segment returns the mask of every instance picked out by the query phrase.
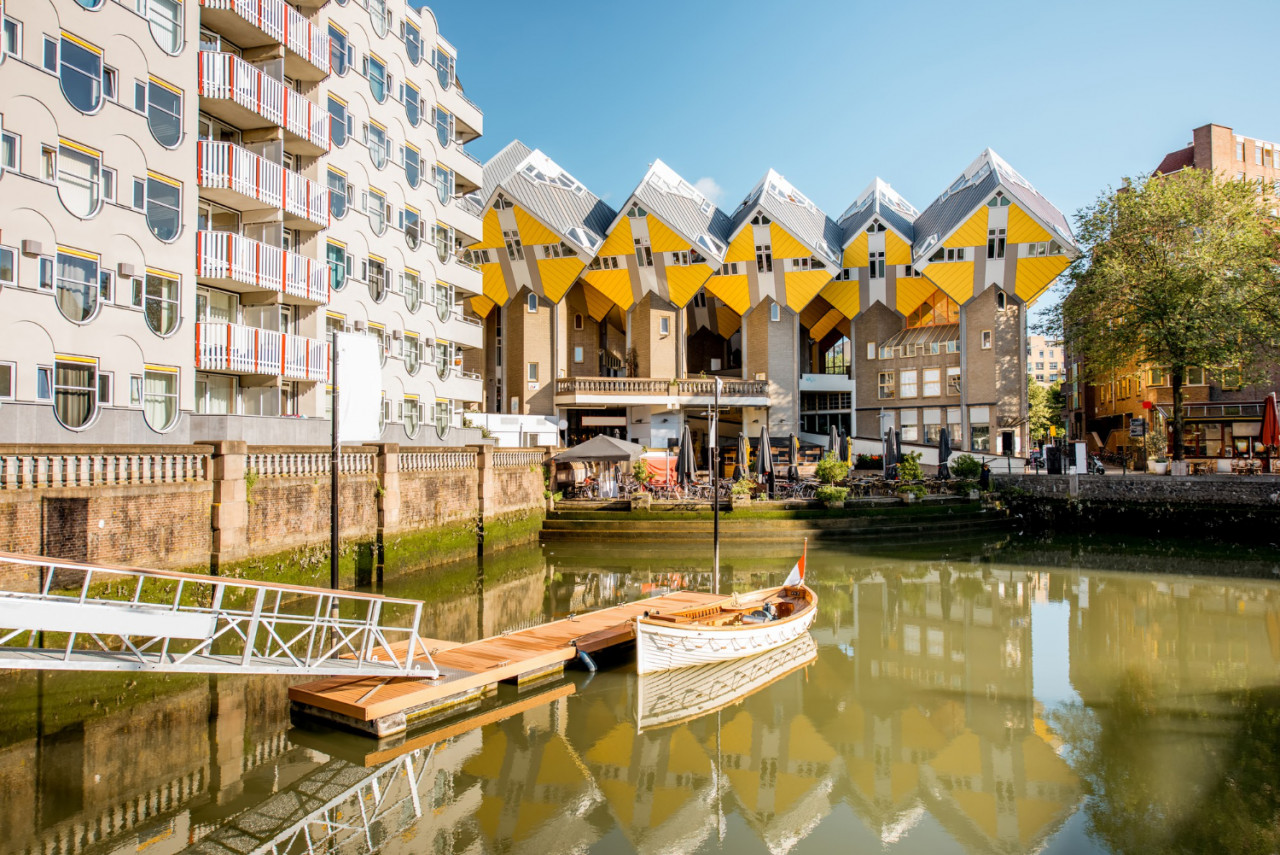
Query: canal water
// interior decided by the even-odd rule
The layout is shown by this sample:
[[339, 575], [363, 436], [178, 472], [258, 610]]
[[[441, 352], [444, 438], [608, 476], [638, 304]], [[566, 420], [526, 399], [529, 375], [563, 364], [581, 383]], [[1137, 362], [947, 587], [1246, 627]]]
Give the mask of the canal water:
[[[1276, 553], [1068, 539], [1030, 541], [1014, 538], [876, 550], [829, 545], [809, 550], [809, 580], [821, 599], [812, 642], [726, 672], [638, 677], [625, 659], [519, 691], [509, 687], [457, 714], [384, 743], [291, 724], [284, 681], [268, 678], [32, 674], [0, 675], [0, 853], [306, 852], [471, 853], [789, 852], [1025, 853], [1275, 852], [1280, 840], [1280, 561]], [[466, 641], [678, 587], [710, 587], [706, 550], [560, 545], [511, 551], [471, 564], [427, 570], [386, 582], [386, 594], [427, 598], [425, 635]], [[725, 556], [721, 589], [744, 591], [780, 581], [797, 557], [789, 547]]]

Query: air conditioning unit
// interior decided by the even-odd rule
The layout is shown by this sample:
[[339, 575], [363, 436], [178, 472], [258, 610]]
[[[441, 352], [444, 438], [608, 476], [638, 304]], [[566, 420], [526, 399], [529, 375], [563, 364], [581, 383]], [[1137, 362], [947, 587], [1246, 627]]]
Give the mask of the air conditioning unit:
[[402, 331], [398, 330], [394, 330], [392, 333], [392, 339], [397, 341], [401, 340], [403, 335]]
[[42, 243], [35, 240], [28, 239], [21, 242], [21, 251], [23, 255], [32, 256], [44, 255]]
[[365, 323], [358, 320], [354, 322], [354, 329], [357, 333], [365, 331]]
[[131, 264], [122, 262], [118, 264], [118, 275], [122, 278], [131, 278], [135, 276], [135, 267]]

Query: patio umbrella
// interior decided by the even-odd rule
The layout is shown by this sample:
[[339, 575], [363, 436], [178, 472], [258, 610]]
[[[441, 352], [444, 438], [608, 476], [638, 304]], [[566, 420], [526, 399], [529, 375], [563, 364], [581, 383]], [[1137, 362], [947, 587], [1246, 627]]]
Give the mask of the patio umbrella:
[[768, 494], [771, 499], [774, 491], [774, 475], [770, 436], [766, 425], [762, 425], [759, 441], [759, 445], [755, 467], [756, 475], [768, 484]]
[[686, 422], [682, 432], [676, 465], [677, 471], [677, 484], [682, 487], [687, 486], [695, 480], [695, 470], [693, 445], [689, 428]]
[[748, 454], [748, 444], [746, 439], [744, 433], [740, 431], [738, 439], [737, 452], [737, 459], [734, 476], [735, 480], [742, 480], [748, 477], [748, 470], [747, 466]]
[[1259, 441], [1270, 449], [1280, 445], [1280, 414], [1277, 410], [1277, 400], [1276, 395], [1273, 391], [1267, 397], [1264, 402], [1263, 416]]
[[798, 463], [799, 447], [799, 441], [795, 434], [791, 433], [789, 436], [789, 454], [790, 462], [788, 467], [787, 476], [789, 481], [799, 481]]
[[938, 477], [943, 480], [948, 480], [950, 477], [949, 468], [947, 462], [951, 454], [949, 431], [945, 428], [939, 430], [938, 462], [939, 460]]
[[829, 430], [828, 445], [828, 451], [834, 452], [838, 452], [840, 445], [839, 436], [837, 428], [835, 425], [831, 425]]
[[889, 478], [892, 453], [892, 428], [887, 428], [882, 437], [882, 473], [885, 478]]

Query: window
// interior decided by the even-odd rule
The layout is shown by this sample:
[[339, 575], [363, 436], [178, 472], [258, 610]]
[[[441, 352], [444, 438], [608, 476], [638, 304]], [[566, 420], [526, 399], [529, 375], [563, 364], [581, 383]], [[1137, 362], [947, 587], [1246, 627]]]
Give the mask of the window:
[[1003, 228], [997, 228], [988, 230], [987, 259], [1005, 258], [1006, 245], [1006, 230]]
[[407, 372], [412, 375], [416, 374], [420, 368], [421, 346], [419, 336], [406, 332], [403, 339], [401, 356]]
[[923, 394], [926, 397], [935, 397], [941, 395], [941, 368], [928, 368], [923, 370], [923, 383], [924, 387]]
[[104, 71], [102, 49], [64, 32], [59, 40], [45, 38], [44, 68], [59, 75], [62, 92], [70, 104], [82, 112], [89, 113], [95, 112], [102, 103]]
[[419, 88], [406, 81], [402, 83], [401, 99], [406, 112], [406, 116], [412, 126], [417, 127], [421, 119], [421, 97]]
[[[455, 240], [452, 228], [438, 222], [434, 228], [433, 240], [435, 244], [438, 260], [442, 263], [447, 263], [453, 256]], [[519, 256], [523, 259], [523, 249]]]
[[419, 149], [407, 142], [402, 148], [402, 165], [404, 169], [407, 181], [411, 188], [417, 188], [421, 180], [422, 160]]
[[63, 140], [55, 152], [49, 150], [46, 156], [46, 172], [50, 154], [59, 190], [59, 198], [70, 213], [82, 218], [92, 217], [99, 209], [102, 200], [101, 185], [101, 153], [89, 147]]
[[531, 362], [527, 364], [527, 382], [534, 383], [538, 382], [539, 364], [535, 362]]
[[970, 424], [970, 448], [973, 451], [984, 452], [990, 452], [990, 427], [986, 424]]
[[1226, 368], [1221, 371], [1221, 385], [1222, 389], [1230, 391], [1239, 390], [1242, 386], [1242, 372], [1237, 368]]
[[347, 31], [331, 22], [329, 26], [330, 50], [330, 66], [332, 73], [338, 76], [344, 76], [349, 69], [349, 44]]
[[12, 363], [0, 363], [0, 400], [13, 400], [15, 396], [15, 384], [16, 366]]
[[1244, 161], [1244, 141], [1236, 141], [1235, 155], [1235, 159], [1239, 161]]
[[371, 227], [375, 234], [380, 235], [385, 232], [387, 224], [387, 204], [385, 195], [379, 190], [370, 188], [366, 195], [366, 212], [369, 218]]
[[22, 55], [22, 43], [21, 36], [22, 26], [21, 22], [6, 17], [3, 18], [2, 37], [0, 44], [0, 53], [10, 55], [20, 59]]
[[1263, 150], [1260, 144], [1255, 143], [1255, 165], [1262, 165], [1263, 161], [1263, 156], [1262, 158]]
[[328, 96], [328, 110], [330, 118], [330, 129], [332, 145], [340, 148], [346, 144], [352, 125], [352, 120], [348, 110], [347, 102], [333, 95]]
[[364, 125], [364, 141], [368, 149], [371, 160], [375, 168], [380, 169], [384, 168], [389, 159], [390, 151], [390, 145], [385, 126], [372, 120]]
[[178, 417], [178, 369], [148, 367], [144, 374], [144, 385], [143, 402], [144, 416], [148, 425], [157, 432], [164, 432], [173, 427]]
[[437, 75], [440, 87], [446, 91], [454, 79], [454, 67], [455, 61], [453, 57], [441, 49], [438, 48], [433, 51], [433, 64], [437, 70]]
[[453, 289], [449, 284], [437, 280], [434, 287], [435, 295], [435, 304], [438, 317], [443, 321], [448, 320], [452, 312], [453, 300]]
[[947, 367], [947, 393], [950, 395], [957, 395], [961, 394], [961, 372], [958, 366]]
[[901, 432], [900, 439], [905, 442], [918, 442], [918, 414], [915, 409], [900, 411]]
[[55, 282], [56, 302], [62, 315], [74, 323], [83, 323], [92, 319], [99, 308], [99, 268], [97, 255], [76, 250], [59, 248], [56, 261], [57, 267]]
[[415, 397], [406, 397], [403, 404], [403, 410], [404, 428], [407, 435], [411, 438], [416, 437], [421, 425], [421, 402]]
[[574, 318], [574, 330], [584, 330], [584, 321], [582, 313], [575, 313]]
[[1035, 363], [1035, 370], [1043, 370], [1045, 366], [1043, 361], [1039, 361]]
[[146, 86], [146, 111], [149, 127], [153, 136], [159, 143], [167, 148], [174, 148], [182, 138], [182, 91], [152, 76]]
[[349, 184], [345, 173], [330, 166], [327, 173], [327, 185], [329, 192], [330, 212], [332, 217], [339, 219], [343, 218], [347, 212], [349, 201]]
[[17, 172], [20, 172], [20, 141], [17, 135], [4, 131], [0, 136], [0, 168]]
[[57, 360], [54, 365], [52, 394], [55, 414], [61, 424], [70, 429], [80, 429], [91, 423], [97, 411], [99, 391], [96, 360], [80, 357], [64, 357]]
[[995, 301], [997, 311], [1004, 311], [1007, 307], [1007, 294], [1002, 290], [997, 290]]
[[992, 346], [992, 331], [988, 330], [984, 330], [981, 334], [981, 349], [990, 349]]
[[406, 49], [406, 53], [412, 64], [416, 65], [420, 62], [422, 55], [421, 34], [417, 25], [407, 20], [401, 21], [402, 38]]
[[162, 241], [168, 242], [177, 237], [180, 228], [181, 216], [181, 183], [156, 173], [148, 172], [146, 184], [146, 221], [153, 234]]
[[345, 284], [350, 268], [350, 256], [346, 253], [344, 245], [331, 241], [326, 244], [326, 260], [330, 269], [330, 282], [332, 290], [341, 290]]
[[433, 180], [437, 190], [437, 196], [441, 204], [447, 205], [453, 196], [455, 183], [455, 176], [453, 171], [438, 163], [433, 168]]
[[387, 292], [387, 272], [384, 259], [374, 256], [370, 256], [367, 262], [367, 283], [370, 296], [374, 302], [381, 302], [385, 299]]
[[900, 397], [905, 398], [913, 398], [917, 396], [917, 370], [902, 370], [900, 373]]
[[634, 250], [638, 266], [643, 267], [649, 267], [653, 266], [652, 251], [650, 245], [642, 243], [640, 239], [634, 239], [635, 246]]
[[422, 293], [422, 284], [419, 274], [415, 271], [407, 269], [402, 274], [401, 289], [407, 308], [411, 313], [417, 311], [421, 305]]
[[168, 53], [176, 54], [182, 46], [182, 0], [147, 0], [147, 10], [152, 35], [157, 44]]
[[437, 106], [434, 111], [435, 115], [435, 122], [438, 142], [443, 147], [447, 147], [453, 138], [454, 132], [454, 117], [447, 111], [441, 107]]
[[950, 340], [946, 342], [945, 352], [949, 354], [954, 354], [959, 353], [959, 340]]
[[524, 253], [520, 237], [517, 231], [503, 231], [504, 239], [509, 258], [511, 261], [524, 259]]
[[180, 314], [179, 291], [179, 281], [176, 275], [148, 269], [146, 278], [145, 303], [145, 314], [148, 325], [159, 336], [168, 336], [176, 330]]
[[895, 396], [895, 373], [891, 371], [879, 372], [878, 383], [879, 399], [893, 399]]
[[659, 334], [662, 336], [666, 336], [670, 334], [670, 318], [665, 316], [659, 318]]
[[9, 285], [14, 285], [16, 282], [16, 259], [17, 255], [14, 249], [9, 247], [0, 246], [0, 286]]
[[406, 206], [401, 213], [401, 227], [405, 235], [406, 243], [410, 249], [415, 250], [420, 246], [422, 234], [422, 227], [420, 214], [416, 209]]
[[781, 312], [780, 305], [776, 303], [770, 303], [770, 322], [779, 322], [781, 318]]
[[584, 362], [584, 348], [581, 346], [575, 346], [573, 349], [573, 362], [579, 364]]
[[771, 250], [771, 245], [756, 245], [756, 259], [758, 272], [772, 272], [773, 266]]
[[373, 53], [365, 56], [365, 76], [368, 80], [372, 95], [379, 104], [385, 102], [387, 95], [387, 75], [385, 63]]
[[538, 310], [538, 298], [536, 294], [531, 293], [527, 295], [527, 313], [536, 313]]
[[885, 275], [885, 252], [873, 252], [869, 253], [870, 269], [870, 278], [875, 279], [883, 279]]

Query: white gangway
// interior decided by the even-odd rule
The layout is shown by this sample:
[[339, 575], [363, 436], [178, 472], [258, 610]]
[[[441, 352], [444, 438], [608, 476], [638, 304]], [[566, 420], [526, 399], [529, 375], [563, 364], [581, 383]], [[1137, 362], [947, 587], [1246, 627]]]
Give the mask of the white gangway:
[[405, 676], [435, 679], [441, 675], [418, 633], [423, 603], [362, 593], [157, 570], [102, 565], [0, 552], [0, 593], [0, 669], [26, 669], [198, 673], [273, 674], [307, 676]]

